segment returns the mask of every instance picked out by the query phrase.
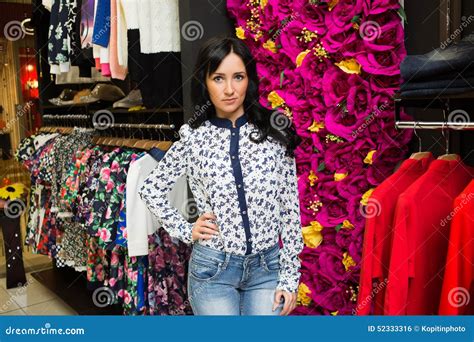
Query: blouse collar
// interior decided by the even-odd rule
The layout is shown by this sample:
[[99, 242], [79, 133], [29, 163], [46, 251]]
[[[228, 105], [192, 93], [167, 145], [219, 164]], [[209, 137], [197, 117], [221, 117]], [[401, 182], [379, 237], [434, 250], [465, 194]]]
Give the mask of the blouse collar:
[[[230, 119], [217, 117], [216, 115], [208, 120], [214, 125], [218, 127], [224, 128], [228, 128], [230, 129], [235, 127], [232, 126], [232, 122]], [[235, 121], [236, 126], [235, 128], [239, 128], [247, 123], [248, 119], [248, 117], [246, 113], [245, 113], [238, 118], [237, 117], [236, 123]]]

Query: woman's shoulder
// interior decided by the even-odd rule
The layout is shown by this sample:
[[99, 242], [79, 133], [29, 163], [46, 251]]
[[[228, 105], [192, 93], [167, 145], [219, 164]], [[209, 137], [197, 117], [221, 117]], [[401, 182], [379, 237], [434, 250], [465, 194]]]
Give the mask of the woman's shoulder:
[[195, 139], [197, 137], [203, 134], [206, 130], [206, 123], [208, 122], [205, 122], [196, 128], [191, 127], [188, 123], [184, 124], [180, 127], [179, 132], [180, 140], [184, 142], [185, 141], [191, 141]]

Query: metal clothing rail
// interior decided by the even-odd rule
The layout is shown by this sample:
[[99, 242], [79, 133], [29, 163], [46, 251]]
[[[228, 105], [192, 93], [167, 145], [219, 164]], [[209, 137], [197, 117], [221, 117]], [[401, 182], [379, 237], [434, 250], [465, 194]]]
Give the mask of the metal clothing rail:
[[152, 129], [161, 129], [174, 130], [176, 125], [172, 124], [169, 125], [165, 124], [130, 124], [110, 123], [111, 124], [105, 123], [107, 124], [94, 123], [94, 127], [99, 128], [103, 127], [110, 128], [125, 128]]
[[42, 116], [44, 119], [61, 120], [84, 120], [89, 119], [89, 116], [87, 115], [74, 114], [58, 115], [46, 114]]
[[465, 130], [474, 130], [474, 122], [430, 122], [408, 121], [396, 121], [395, 124], [396, 128], [401, 129], [422, 129], [431, 130], [444, 129]]

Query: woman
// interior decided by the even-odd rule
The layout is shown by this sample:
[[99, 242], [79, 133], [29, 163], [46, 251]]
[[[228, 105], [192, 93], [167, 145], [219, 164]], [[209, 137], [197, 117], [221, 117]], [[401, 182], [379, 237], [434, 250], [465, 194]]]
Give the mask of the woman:
[[[215, 38], [208, 41], [199, 52], [193, 83], [193, 101], [199, 111], [188, 123], [179, 128], [180, 140], [174, 143], [158, 166], [145, 181], [140, 193], [150, 210], [157, 215], [170, 235], [194, 246], [189, 265], [188, 293], [191, 306], [195, 315], [287, 315], [295, 308], [300, 264], [298, 256], [303, 247], [295, 162], [293, 151], [298, 142], [289, 120], [280, 113], [272, 113], [258, 103], [258, 81], [255, 62], [244, 43], [235, 38]], [[186, 175], [200, 215], [195, 223], [188, 223], [169, 202], [168, 195], [179, 177]], [[280, 250], [279, 237], [284, 245]]]

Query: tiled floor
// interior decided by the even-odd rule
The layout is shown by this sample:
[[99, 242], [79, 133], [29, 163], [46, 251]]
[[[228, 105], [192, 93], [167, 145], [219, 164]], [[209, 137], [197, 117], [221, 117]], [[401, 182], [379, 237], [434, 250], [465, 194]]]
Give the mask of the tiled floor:
[[27, 274], [27, 286], [10, 289], [6, 290], [6, 285], [5, 278], [0, 278], [0, 315], [77, 315], [77, 313], [52, 292], [37, 281], [29, 274]]

